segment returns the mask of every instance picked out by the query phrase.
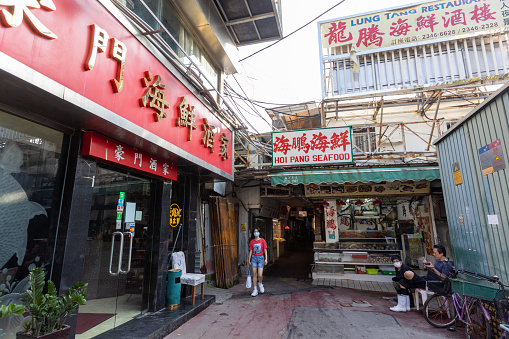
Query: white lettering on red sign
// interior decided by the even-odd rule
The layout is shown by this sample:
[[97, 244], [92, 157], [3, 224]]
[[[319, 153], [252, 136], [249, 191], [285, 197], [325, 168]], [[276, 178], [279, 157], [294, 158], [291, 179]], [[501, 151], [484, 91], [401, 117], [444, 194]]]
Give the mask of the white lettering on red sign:
[[149, 168], [155, 172], [157, 172], [157, 160], [152, 158], [150, 160], [150, 166]]
[[117, 161], [124, 160], [123, 154], [124, 156], [123, 146], [119, 145], [117, 145], [115, 151], [115, 159], [116, 157]]
[[139, 161], [139, 167], [142, 167], [142, 153], [135, 153], [134, 164], [135, 166], [137, 161], [138, 159]]

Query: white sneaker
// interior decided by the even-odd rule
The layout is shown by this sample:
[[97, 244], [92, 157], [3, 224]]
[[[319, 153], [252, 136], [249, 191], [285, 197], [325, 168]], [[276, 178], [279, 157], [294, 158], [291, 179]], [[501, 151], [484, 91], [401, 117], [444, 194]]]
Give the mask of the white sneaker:
[[258, 283], [258, 285], [260, 292], [261, 293], [263, 294], [265, 292], [264, 287], [262, 283]]
[[258, 291], [256, 287], [255, 287], [251, 295], [252, 297], [256, 297], [258, 295]]

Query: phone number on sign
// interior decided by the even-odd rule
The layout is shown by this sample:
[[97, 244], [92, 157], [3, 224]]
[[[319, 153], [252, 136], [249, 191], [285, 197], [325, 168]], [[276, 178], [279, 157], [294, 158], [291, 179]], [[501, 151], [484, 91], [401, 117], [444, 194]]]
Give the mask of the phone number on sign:
[[423, 40], [433, 38], [441, 37], [445, 36], [454, 35], [456, 34], [456, 30], [448, 30], [450, 31], [446, 31], [438, 33], [423, 34], [422, 37]]

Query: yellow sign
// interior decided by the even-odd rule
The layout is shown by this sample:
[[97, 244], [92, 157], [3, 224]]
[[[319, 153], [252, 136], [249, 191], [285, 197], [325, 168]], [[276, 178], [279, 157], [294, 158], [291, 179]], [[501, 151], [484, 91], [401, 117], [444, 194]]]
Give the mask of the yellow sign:
[[175, 227], [179, 225], [182, 215], [182, 209], [175, 203], [171, 205], [170, 210], [170, 225], [171, 227]]
[[245, 224], [241, 224], [240, 232], [241, 231], [242, 232], [246, 232], [247, 228], [247, 225]]
[[509, 8], [506, 2], [498, 0], [453, 0], [449, 1], [433, 1], [410, 7], [405, 7], [354, 17], [339, 19], [320, 24], [321, 44], [323, 48], [350, 45], [357, 51], [369, 50], [407, 44], [420, 45], [425, 41], [447, 38], [457, 38], [462, 35], [471, 36], [477, 33], [490, 33], [503, 31], [505, 25], [509, 23], [506, 18]]
[[454, 163], [454, 176], [455, 184], [456, 186], [462, 184], [462, 179], [461, 172], [459, 168], [459, 164], [458, 163]]

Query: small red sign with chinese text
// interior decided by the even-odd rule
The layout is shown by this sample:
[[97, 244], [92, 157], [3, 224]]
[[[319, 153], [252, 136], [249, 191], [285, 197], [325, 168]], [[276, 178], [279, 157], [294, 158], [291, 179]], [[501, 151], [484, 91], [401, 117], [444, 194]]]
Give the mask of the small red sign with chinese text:
[[104, 160], [108, 162], [117, 164], [143, 172], [170, 180], [177, 180], [177, 158], [167, 159], [156, 157], [144, 152], [94, 132], [85, 132], [82, 153], [83, 156], [88, 156]]

